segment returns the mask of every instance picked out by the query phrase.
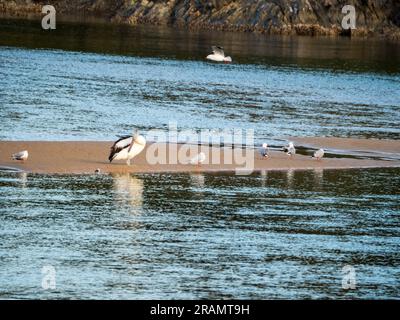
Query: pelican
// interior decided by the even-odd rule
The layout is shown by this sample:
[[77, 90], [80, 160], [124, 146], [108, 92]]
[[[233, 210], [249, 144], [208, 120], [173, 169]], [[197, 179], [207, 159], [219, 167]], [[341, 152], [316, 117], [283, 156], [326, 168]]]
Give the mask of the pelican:
[[115, 142], [111, 148], [110, 154], [108, 160], [109, 158], [110, 164], [114, 160], [127, 160], [127, 166], [131, 165], [130, 160], [139, 154], [145, 148], [146, 142], [145, 138], [141, 135], [139, 135], [137, 131], [134, 131], [133, 136], [123, 136]]
[[262, 157], [267, 158], [269, 158], [269, 150], [268, 145], [267, 143], [263, 143], [262, 146], [261, 150], [260, 148], [260, 153]]
[[195, 165], [195, 164], [199, 165], [205, 161], [206, 160], [206, 156], [204, 152], [200, 152], [199, 154], [192, 158], [189, 162], [190, 164]]
[[313, 157], [314, 158], [318, 159], [316, 160], [321, 160], [321, 159], [324, 155], [324, 148], [323, 150], [322, 148], [314, 152]]
[[29, 155], [27, 150], [26, 150], [13, 154], [12, 155], [12, 160], [19, 160], [23, 161], [27, 160]]
[[227, 63], [232, 62], [232, 58], [229, 56], [225, 56], [225, 54], [223, 50], [223, 47], [217, 46], [212, 46], [212, 51], [213, 53], [207, 56], [206, 59], [218, 62], [225, 62]]
[[296, 150], [294, 146], [293, 142], [289, 142], [289, 144], [283, 148], [284, 152], [285, 152], [289, 155], [292, 156], [296, 154]]

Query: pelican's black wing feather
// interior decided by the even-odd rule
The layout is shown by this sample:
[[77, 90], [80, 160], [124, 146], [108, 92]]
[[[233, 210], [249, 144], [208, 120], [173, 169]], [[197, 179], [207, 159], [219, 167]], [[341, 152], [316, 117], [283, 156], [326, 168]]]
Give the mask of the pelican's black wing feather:
[[[122, 150], [130, 145], [132, 140], [128, 140], [130, 138], [134, 138], [133, 137], [128, 135], [126, 136], [120, 136], [120, 138], [116, 141], [114, 143], [111, 147], [110, 153], [108, 158], [110, 162], [113, 160], [114, 156]], [[124, 142], [124, 140], [126, 140], [128, 141]]]

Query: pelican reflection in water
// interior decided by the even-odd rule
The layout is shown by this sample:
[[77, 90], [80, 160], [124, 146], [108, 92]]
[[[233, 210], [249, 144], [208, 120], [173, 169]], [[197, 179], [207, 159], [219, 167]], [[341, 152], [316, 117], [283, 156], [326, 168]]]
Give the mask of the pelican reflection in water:
[[127, 173], [122, 174], [113, 174], [113, 185], [115, 197], [117, 202], [122, 205], [131, 207], [135, 213], [140, 213], [142, 208], [143, 200], [143, 190], [144, 184], [142, 179], [138, 177], [130, 175], [131, 174]]

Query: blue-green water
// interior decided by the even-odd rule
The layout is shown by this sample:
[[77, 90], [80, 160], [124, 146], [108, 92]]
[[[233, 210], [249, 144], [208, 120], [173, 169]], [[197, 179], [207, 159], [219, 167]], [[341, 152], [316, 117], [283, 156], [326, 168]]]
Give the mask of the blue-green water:
[[[367, 170], [273, 172], [253, 176], [168, 174], [116, 175], [40, 175], [0, 172], [0, 298], [35, 298], [166, 298], [290, 298], [399, 298], [400, 277], [399, 260], [400, 238], [399, 169], [371, 169]], [[0, 140], [110, 140], [137, 127], [145, 134], [150, 129], [166, 130], [170, 121], [177, 123], [179, 129], [254, 129], [256, 142], [280, 140], [285, 135], [330, 136], [398, 139], [400, 118], [399, 44], [375, 41], [320, 38], [280, 38], [244, 34], [187, 32], [168, 29], [59, 23], [55, 32], [44, 32], [36, 22], [0, 20]], [[222, 44], [235, 61], [230, 65], [207, 63], [204, 58], [212, 44]], [[45, 266], [55, 269], [55, 289], [42, 288]], [[345, 265], [354, 268], [355, 289], [342, 287]]]
[[[1, 228], [0, 257], [0, 294], [2, 298], [174, 298], [258, 298], [398, 298], [400, 292], [399, 247], [400, 218], [399, 189], [400, 177], [397, 169], [378, 170], [279, 172], [251, 176], [166, 174], [128, 175], [59, 176], [4, 173], [0, 175], [0, 220]], [[42, 266], [51, 265], [56, 269], [56, 289], [42, 290]], [[348, 264], [355, 269], [356, 289], [347, 290], [342, 289], [342, 268]]]

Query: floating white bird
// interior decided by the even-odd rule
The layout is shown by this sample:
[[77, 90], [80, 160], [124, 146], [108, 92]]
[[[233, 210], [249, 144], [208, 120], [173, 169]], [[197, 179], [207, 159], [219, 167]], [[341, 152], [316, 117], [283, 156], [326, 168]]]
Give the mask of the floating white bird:
[[322, 148], [314, 152], [313, 157], [313, 158], [317, 158], [315, 159], [320, 160], [324, 155], [324, 148], [323, 150]]
[[284, 152], [285, 152], [289, 155], [291, 156], [296, 154], [296, 150], [294, 146], [293, 142], [289, 142], [289, 144], [283, 148]]
[[204, 152], [200, 152], [199, 154], [192, 158], [189, 162], [190, 164], [195, 165], [199, 165], [205, 161], [206, 160], [206, 156]]
[[23, 161], [27, 160], [29, 155], [27, 150], [26, 150], [13, 154], [12, 155], [12, 159], [15, 160], [19, 160]]
[[130, 160], [136, 156], [145, 148], [146, 142], [145, 138], [141, 134], [140, 136], [136, 130], [132, 136], [123, 136], [115, 142], [111, 148], [110, 154], [108, 159], [111, 163], [114, 160], [127, 160], [127, 165], [130, 165]]
[[206, 59], [218, 62], [232, 62], [232, 58], [229, 56], [225, 56], [225, 54], [222, 47], [216, 46], [212, 46], [212, 51], [213, 53], [207, 56]]
[[269, 158], [269, 150], [268, 145], [267, 143], [263, 143], [262, 146], [261, 150], [260, 148], [260, 153], [262, 157]]

